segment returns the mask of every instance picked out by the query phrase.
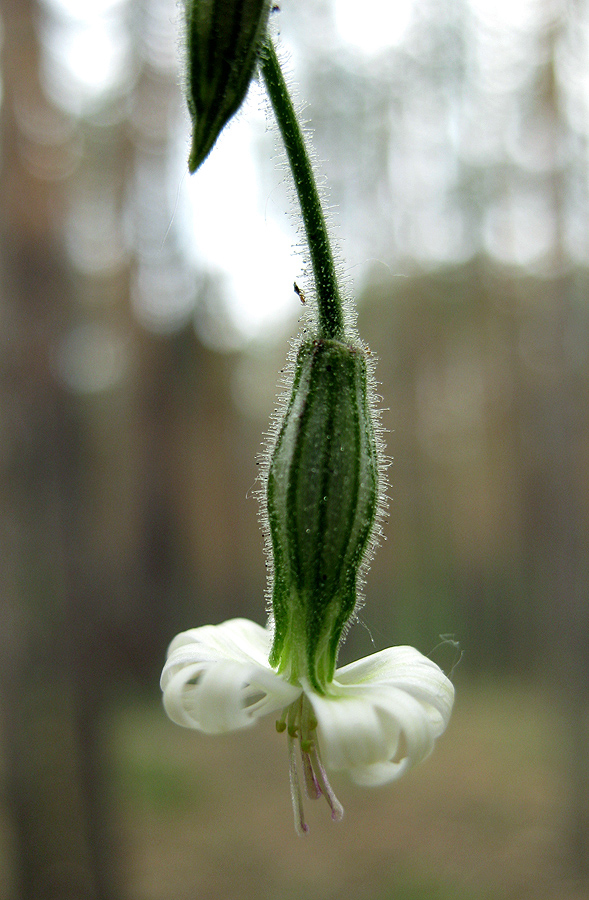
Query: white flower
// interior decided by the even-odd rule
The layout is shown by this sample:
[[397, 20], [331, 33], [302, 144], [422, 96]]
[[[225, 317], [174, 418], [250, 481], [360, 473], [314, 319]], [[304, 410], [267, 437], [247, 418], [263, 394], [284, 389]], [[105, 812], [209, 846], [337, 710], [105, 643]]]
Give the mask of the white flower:
[[288, 732], [291, 786], [296, 829], [300, 832], [308, 831], [302, 812], [302, 799], [295, 754], [297, 740], [300, 747], [305, 788], [309, 798], [325, 796], [337, 821], [344, 812], [330, 786], [323, 766], [335, 770], [347, 770], [355, 782], [362, 785], [380, 785], [396, 779], [415, 764], [426, 758], [449, 722], [454, 696], [453, 686], [437, 665], [412, 647], [400, 646], [380, 651], [337, 670], [324, 695], [318, 693], [303, 679], [292, 685], [267, 664], [272, 638], [270, 631], [246, 619], [233, 619], [216, 626], [205, 626], [179, 634], [171, 643], [161, 680], [165, 710], [173, 722], [212, 735], [252, 726], [260, 717], [278, 712], [277, 730]]

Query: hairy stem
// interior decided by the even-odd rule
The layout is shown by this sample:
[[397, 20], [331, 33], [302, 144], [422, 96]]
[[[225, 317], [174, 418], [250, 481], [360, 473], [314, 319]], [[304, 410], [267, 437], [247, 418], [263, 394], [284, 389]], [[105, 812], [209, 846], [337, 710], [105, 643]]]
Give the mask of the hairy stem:
[[323, 211], [309, 156], [298, 120], [280, 66], [273, 44], [268, 36], [263, 46], [260, 59], [260, 67], [284, 143], [295, 184], [302, 213], [312, 264], [317, 294], [319, 336], [326, 339], [344, 340], [344, 319], [335, 266]]

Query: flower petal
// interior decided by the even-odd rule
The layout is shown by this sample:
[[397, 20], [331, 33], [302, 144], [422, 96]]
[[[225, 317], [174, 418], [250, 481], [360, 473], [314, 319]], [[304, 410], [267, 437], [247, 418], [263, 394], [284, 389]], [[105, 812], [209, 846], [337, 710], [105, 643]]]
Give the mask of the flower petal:
[[346, 768], [357, 783], [365, 785], [379, 785], [398, 778], [409, 768], [422, 760], [431, 752], [435, 740], [444, 730], [450, 717], [454, 694], [453, 686], [436, 664], [411, 647], [401, 647], [385, 650], [338, 670], [327, 695], [321, 696], [309, 691], [308, 696], [318, 721], [318, 733], [321, 750], [326, 766], [336, 770]]
[[169, 717], [178, 724], [212, 734], [222, 733], [250, 726], [260, 717], [282, 709], [294, 701], [301, 694], [301, 689], [286, 682], [269, 667], [267, 660], [271, 639], [269, 633], [255, 623], [242, 619], [234, 619], [217, 626], [206, 626], [182, 633], [172, 641], [161, 677], [164, 706]]
[[219, 625], [207, 625], [178, 634], [171, 643], [168, 649], [168, 658], [183, 646], [193, 662], [197, 652], [199, 660], [216, 661], [220, 659], [226, 659], [234, 661], [253, 662], [266, 667], [271, 643], [271, 634], [267, 629], [250, 620], [236, 617]]
[[335, 684], [340, 685], [368, 685], [384, 687], [397, 687], [409, 694], [421, 703], [436, 737], [440, 736], [446, 729], [451, 715], [454, 699], [454, 687], [438, 665], [411, 646], [400, 646], [386, 649], [354, 662], [337, 670], [335, 676]]

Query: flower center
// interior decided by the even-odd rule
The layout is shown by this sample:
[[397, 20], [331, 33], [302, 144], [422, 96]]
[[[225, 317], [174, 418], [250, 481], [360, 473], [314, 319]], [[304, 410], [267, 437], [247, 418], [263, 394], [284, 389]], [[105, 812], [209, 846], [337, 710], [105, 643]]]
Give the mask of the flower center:
[[340, 821], [343, 816], [343, 808], [330, 785], [320, 755], [316, 729], [318, 724], [309, 701], [303, 693], [299, 698], [284, 710], [282, 716], [276, 723], [276, 728], [279, 733], [286, 731], [289, 751], [289, 767], [291, 794], [295, 823], [295, 828], [299, 834], [306, 834], [309, 829], [304, 817], [303, 798], [297, 762], [296, 745], [298, 741], [301, 760], [305, 793], [308, 799], [316, 800], [324, 796], [331, 810], [332, 821]]

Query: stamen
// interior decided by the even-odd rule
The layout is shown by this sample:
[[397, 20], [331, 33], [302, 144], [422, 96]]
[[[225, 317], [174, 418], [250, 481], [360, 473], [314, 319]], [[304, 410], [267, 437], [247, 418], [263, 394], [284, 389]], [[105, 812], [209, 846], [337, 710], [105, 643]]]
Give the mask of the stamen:
[[302, 702], [302, 698], [301, 698], [287, 708], [287, 727], [289, 738], [293, 739], [299, 736], [300, 719], [300, 715]]
[[276, 721], [276, 731], [279, 733], [283, 733], [286, 729], [286, 724], [287, 716], [289, 711], [289, 707], [286, 707], [283, 712], [279, 720]]
[[302, 751], [301, 754], [305, 783], [306, 796], [310, 799], [315, 800], [319, 798], [322, 793], [314, 773], [309, 753]]
[[309, 828], [304, 818], [303, 799], [297, 764], [295, 744], [298, 740], [304, 778], [305, 795], [310, 799], [315, 800], [324, 795], [331, 810], [332, 821], [341, 821], [344, 811], [329, 782], [319, 754], [316, 733], [317, 723], [308, 699], [303, 695], [286, 709], [276, 724], [277, 731], [287, 733], [289, 760], [289, 774], [292, 802], [296, 832], [300, 835], [308, 834]]
[[337, 798], [328, 780], [327, 775], [321, 761], [317, 748], [314, 748], [310, 754], [310, 758], [315, 779], [321, 792], [325, 797], [331, 810], [331, 817], [334, 822], [338, 822], [342, 820], [344, 812], [343, 807]]
[[288, 738], [289, 762], [289, 772], [292, 804], [293, 808], [295, 829], [297, 833], [302, 836], [308, 833], [309, 827], [305, 821], [304, 816], [302, 797], [296, 763], [295, 742], [294, 738], [289, 735]]

